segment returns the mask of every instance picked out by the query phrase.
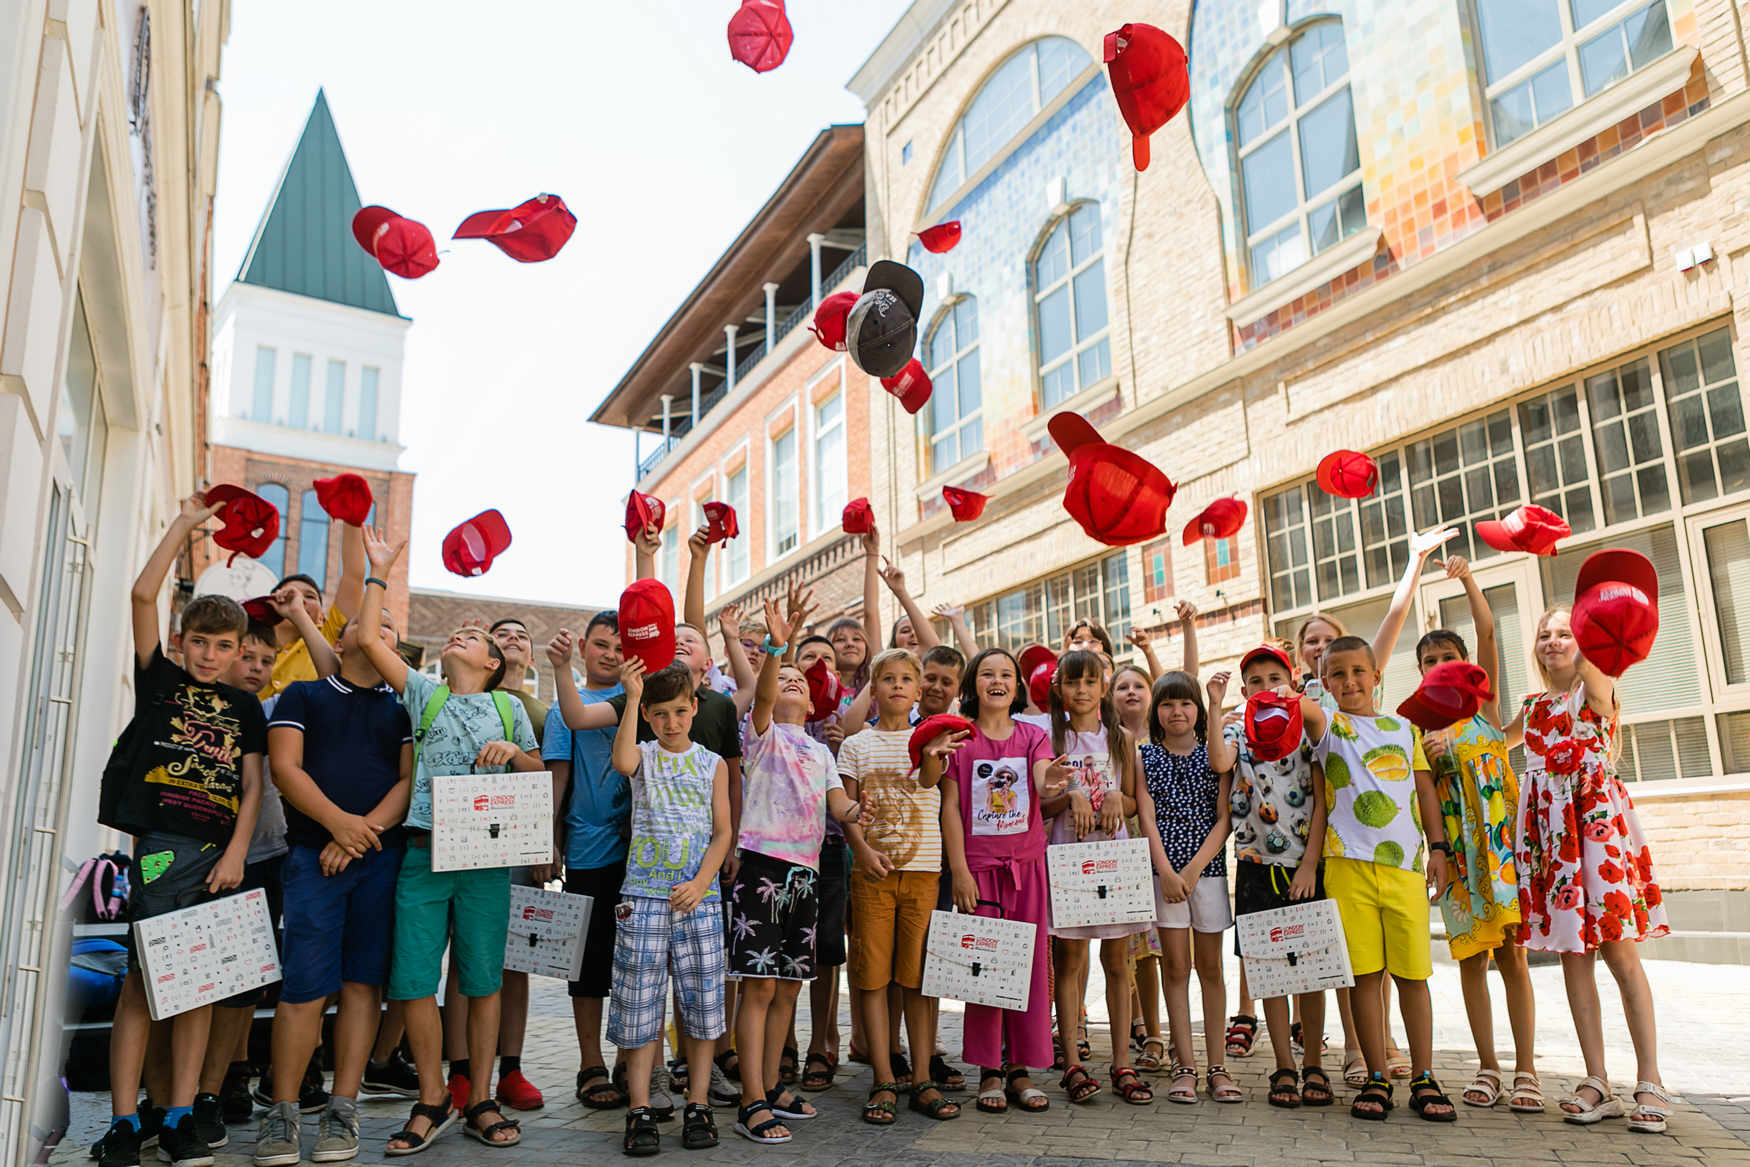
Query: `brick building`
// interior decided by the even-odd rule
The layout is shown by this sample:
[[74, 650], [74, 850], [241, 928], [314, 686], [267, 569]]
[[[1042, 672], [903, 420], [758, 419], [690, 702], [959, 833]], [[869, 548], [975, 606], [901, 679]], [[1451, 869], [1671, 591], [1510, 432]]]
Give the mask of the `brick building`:
[[470, 620], [480, 620], [489, 627], [500, 619], [514, 617], [525, 622], [534, 645], [534, 658], [530, 672], [530, 692], [549, 704], [558, 699], [545, 655], [545, 646], [561, 628], [568, 628], [579, 637], [600, 609], [580, 608], [526, 600], [467, 594], [431, 589], [412, 589], [408, 595], [408, 614], [401, 650], [415, 668], [435, 669], [443, 645], [456, 629]]

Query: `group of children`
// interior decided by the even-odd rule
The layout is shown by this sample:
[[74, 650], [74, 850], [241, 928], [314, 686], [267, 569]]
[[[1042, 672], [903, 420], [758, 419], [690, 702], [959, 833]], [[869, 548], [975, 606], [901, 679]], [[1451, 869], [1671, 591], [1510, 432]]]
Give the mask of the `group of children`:
[[[1130, 635], [1144, 663], [1121, 665], [1103, 628], [1079, 621], [1053, 661], [977, 643], [956, 607], [937, 608], [961, 647], [944, 644], [869, 531], [864, 537], [864, 612], [877, 612], [883, 579], [904, 610], [880, 651], [855, 619], [809, 634], [812, 595], [798, 589], [746, 622], [732, 605], [719, 614], [725, 660], [713, 662], [704, 622], [705, 529], [695, 533], [673, 663], [652, 670], [622, 648], [613, 611], [547, 644], [559, 698], [549, 710], [520, 689], [532, 648], [524, 625], [458, 628], [441, 651], [441, 680], [408, 669], [384, 604], [384, 581], [404, 546], [348, 526], [339, 594], [325, 613], [316, 581], [288, 578], [271, 598], [279, 625], [265, 629], [229, 598], [199, 596], [182, 610], [173, 664], [159, 644], [158, 592], [177, 550], [216, 508], [191, 497], [135, 583], [136, 713], [105, 772], [99, 821], [136, 837], [130, 917], [143, 920], [243, 887], [276, 884], [283, 899], [282, 968], [255, 1164], [286, 1167], [302, 1162], [301, 1114], [320, 1111], [312, 1162], [356, 1157], [360, 1093], [416, 1099], [387, 1155], [419, 1154], [456, 1121], [487, 1148], [514, 1147], [521, 1131], [503, 1112], [543, 1104], [518, 1063], [528, 986], [502, 971], [512, 881], [548, 882], [593, 898], [581, 976], [570, 987], [580, 1052], [575, 1098], [589, 1109], [627, 1108], [622, 1150], [651, 1156], [675, 1110], [664, 1083], [686, 1093], [679, 1138], [688, 1150], [718, 1145], [713, 1105], [736, 1106], [735, 1132], [758, 1144], [788, 1143], [839, 1071], [838, 970], [848, 964], [852, 1057], [872, 1067], [865, 1122], [892, 1125], [900, 1105], [936, 1121], [957, 1118], [967, 1079], [937, 1043], [938, 1002], [921, 991], [931, 912], [947, 909], [1023, 922], [1037, 929], [1027, 1010], [965, 1005], [963, 1058], [975, 1066], [980, 1113], [1050, 1108], [1031, 1072], [1050, 1065], [1071, 1104], [1100, 1095], [1084, 1021], [1091, 942], [1098, 940], [1113, 1044], [1107, 1083], [1126, 1104], [1149, 1105], [1162, 1073], [1170, 1103], [1243, 1101], [1225, 1058], [1251, 1055], [1257, 1026], [1242, 967], [1239, 1011], [1228, 1018], [1221, 938], [1239, 916], [1329, 897], [1341, 918], [1355, 985], [1337, 993], [1354, 1118], [1384, 1120], [1402, 1078], [1417, 1116], [1448, 1123], [1457, 1111], [1433, 1075], [1429, 891], [1438, 896], [1481, 1064], [1463, 1103], [1542, 1112], [1525, 949], [1560, 952], [1588, 1076], [1559, 1108], [1573, 1124], [1627, 1116], [1631, 1130], [1663, 1131], [1672, 1106], [1656, 1071], [1651, 995], [1633, 943], [1667, 931], [1651, 860], [1613, 762], [1621, 711], [1610, 679], [1579, 655], [1563, 608], [1539, 620], [1533, 659], [1544, 686], [1508, 721], [1498, 700], [1493, 619], [1462, 558], [1443, 560], [1469, 597], [1485, 701], [1470, 721], [1426, 734], [1383, 710], [1381, 676], [1427, 563], [1451, 532], [1419, 536], [1390, 611], [1370, 643], [1322, 614], [1240, 658], [1238, 707], [1228, 709], [1229, 672], [1199, 683], [1194, 610], [1181, 604], [1185, 667], [1165, 672], [1140, 629]], [[113, 1124], [93, 1152], [103, 1167], [135, 1167], [151, 1141], [174, 1167], [202, 1167], [228, 1139], [224, 1124], [256, 997], [177, 1015], [154, 1042], [137, 969], [123, 987], [112, 1047]], [[529, 869], [431, 870], [432, 778], [513, 770], [554, 774], [554, 861]], [[1053, 844], [1143, 838], [1154, 866], [1154, 920], [1131, 925], [1059, 926], [1053, 921], [1046, 851]], [[1323, 1064], [1324, 995], [1262, 1002], [1276, 1062], [1266, 1098], [1273, 1107], [1330, 1106], [1336, 1094]], [[1617, 1098], [1606, 1079], [1593, 958], [1601, 952], [1618, 983], [1640, 1065], [1632, 1098]], [[1492, 959], [1504, 981], [1516, 1050], [1510, 1087], [1496, 1057], [1486, 971]], [[284, 802], [278, 880], [252, 854], [261, 818]], [[1436, 629], [1416, 645], [1420, 670], [1471, 656], [1457, 633]], [[1208, 1061], [1198, 1073], [1188, 991], [1196, 972]], [[311, 1067], [333, 1002], [331, 1089]], [[815, 1025], [799, 1064], [796, 1014], [805, 982]], [[660, 531], [636, 539], [639, 576], [652, 577]], [[1396, 989], [1409, 1057], [1392, 1044], [1388, 1014]], [[1515, 777], [1507, 751], [1524, 742], [1525, 772]]]

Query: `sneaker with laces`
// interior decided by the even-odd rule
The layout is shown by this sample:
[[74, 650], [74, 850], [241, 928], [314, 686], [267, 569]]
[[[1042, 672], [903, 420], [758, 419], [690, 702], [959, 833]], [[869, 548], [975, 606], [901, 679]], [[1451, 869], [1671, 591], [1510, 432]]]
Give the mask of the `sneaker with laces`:
[[217, 1150], [226, 1146], [229, 1140], [228, 1132], [225, 1125], [221, 1100], [216, 1094], [196, 1094], [192, 1109], [198, 1133], [211, 1149]]
[[213, 1167], [214, 1159], [212, 1151], [201, 1137], [193, 1115], [189, 1114], [182, 1117], [173, 1128], [167, 1124], [161, 1131], [159, 1139], [159, 1158], [173, 1167]]
[[247, 1062], [233, 1062], [227, 1070], [219, 1092], [223, 1121], [228, 1124], [238, 1124], [246, 1122], [253, 1116], [255, 1103], [250, 1091], [250, 1068]]
[[740, 1087], [731, 1082], [728, 1076], [720, 1066], [713, 1062], [711, 1070], [708, 1097], [712, 1103], [722, 1106], [736, 1105], [740, 1102], [741, 1094]]
[[299, 1109], [302, 1114], [315, 1114], [325, 1110], [329, 1102], [329, 1094], [325, 1087], [324, 1077], [318, 1061], [318, 1055], [313, 1056], [306, 1068], [299, 1095]]
[[650, 1097], [649, 1108], [658, 1123], [672, 1121], [675, 1115], [675, 1103], [667, 1092], [667, 1070], [659, 1064], [652, 1069], [650, 1081]]
[[300, 1114], [296, 1103], [287, 1101], [273, 1104], [261, 1119], [253, 1160], [254, 1167], [296, 1167], [301, 1161], [300, 1138]]
[[348, 1162], [357, 1156], [359, 1147], [357, 1104], [354, 1099], [341, 1096], [331, 1096], [330, 1103], [321, 1116], [317, 1138], [311, 1158], [314, 1163]]
[[106, 1134], [91, 1147], [91, 1157], [97, 1161], [100, 1167], [141, 1167], [141, 1134], [132, 1122], [122, 1119], [115, 1119]]
[[496, 1096], [498, 1100], [515, 1110], [526, 1111], [541, 1109], [544, 1105], [544, 1098], [541, 1092], [519, 1069], [500, 1077]]
[[398, 1048], [384, 1063], [368, 1063], [361, 1086], [361, 1095], [372, 1098], [398, 1098], [417, 1100], [419, 1096], [419, 1079], [417, 1071]]

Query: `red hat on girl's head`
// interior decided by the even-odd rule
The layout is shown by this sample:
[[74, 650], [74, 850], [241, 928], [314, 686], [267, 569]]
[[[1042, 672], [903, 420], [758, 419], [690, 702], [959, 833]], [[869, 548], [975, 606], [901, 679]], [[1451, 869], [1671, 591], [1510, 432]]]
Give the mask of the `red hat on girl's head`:
[[784, 61], [793, 42], [793, 33], [782, 0], [743, 0], [739, 9], [731, 16], [727, 28], [727, 36], [732, 57], [758, 73], [772, 70]]
[[908, 746], [911, 765], [913, 770], [921, 768], [923, 750], [937, 738], [944, 734], [958, 732], [973, 732], [976, 728], [973, 722], [963, 717], [945, 713], [930, 716], [919, 722], [913, 729]]
[[1587, 557], [1577, 577], [1571, 615], [1572, 632], [1583, 655], [1605, 673], [1615, 678], [1650, 654], [1659, 626], [1657, 571], [1646, 557], [1626, 549], [1605, 549]]
[[1018, 660], [1022, 682], [1027, 685], [1029, 695], [1035, 706], [1043, 710], [1048, 708], [1050, 689], [1058, 662], [1057, 655], [1043, 645], [1034, 644], [1024, 648], [1019, 655]]
[[809, 720], [820, 721], [830, 716], [836, 712], [846, 690], [838, 675], [830, 666], [826, 658], [821, 656], [803, 672], [808, 682], [811, 706]]
[[662, 527], [665, 516], [665, 506], [661, 500], [633, 489], [629, 495], [626, 507], [624, 525], [629, 541], [636, 542], [647, 526]]
[[643, 661], [647, 675], [665, 667], [675, 660], [675, 612], [673, 598], [667, 587], [656, 579], [637, 579], [623, 591], [617, 607], [620, 642], [625, 655]]
[[312, 484], [320, 504], [329, 515], [349, 525], [361, 526], [369, 516], [373, 500], [373, 494], [367, 481], [360, 475], [353, 473], [343, 473], [332, 477], [316, 479]]
[[732, 506], [724, 502], [710, 501], [703, 504], [701, 508], [707, 524], [707, 539], [711, 542], [725, 542], [740, 535], [737, 514]]
[[1504, 552], [1521, 551], [1536, 555], [1554, 555], [1557, 541], [1571, 534], [1570, 526], [1559, 514], [1540, 506], [1526, 503], [1498, 520], [1482, 520], [1475, 524], [1476, 533], [1488, 546]]
[[1091, 538], [1111, 546], [1123, 546], [1153, 538], [1165, 530], [1165, 516], [1177, 488], [1159, 469], [1130, 451], [1103, 441], [1095, 428], [1077, 413], [1066, 411], [1051, 416], [1048, 431], [1069, 459], [1069, 479], [1063, 498], [1063, 506]]
[[933, 390], [933, 382], [919, 359], [913, 357], [895, 376], [881, 379], [882, 387], [899, 400], [903, 408], [910, 414], [916, 415], [929, 400]]
[[576, 225], [576, 219], [558, 195], [540, 194], [510, 209], [480, 211], [466, 217], [453, 234], [454, 239], [484, 238], [516, 261], [527, 263], [543, 261], [556, 255], [572, 235]]
[[385, 270], [407, 279], [416, 279], [433, 270], [439, 263], [431, 231], [421, 223], [404, 217], [385, 207], [373, 205], [362, 208], [353, 218], [352, 227], [356, 240]]
[[465, 577], [481, 576], [489, 569], [494, 559], [512, 544], [511, 533], [501, 513], [491, 508], [458, 525], [445, 536], [442, 545], [443, 564], [453, 573]]
[[1493, 699], [1485, 669], [1472, 661], [1445, 661], [1432, 667], [1423, 675], [1417, 689], [1397, 707], [1397, 712], [1418, 727], [1426, 731], [1440, 730], [1473, 717], [1484, 702]]
[[975, 520], [982, 514], [988, 501], [988, 496], [977, 492], [952, 486], [944, 486], [942, 490], [943, 498], [956, 522], [967, 522]]
[[1372, 494], [1378, 485], [1378, 469], [1373, 459], [1357, 451], [1339, 450], [1326, 455], [1319, 463], [1317, 469], [1317, 483], [1326, 493], [1342, 498], [1363, 498]]
[[216, 516], [225, 525], [212, 535], [213, 542], [221, 548], [233, 552], [227, 561], [228, 566], [240, 554], [259, 559], [273, 544], [279, 533], [280, 517], [277, 508], [259, 496], [233, 484], [219, 484], [209, 489], [204, 496], [207, 504], [223, 503]]
[[952, 220], [925, 229], [915, 233], [926, 250], [933, 253], [940, 254], [952, 250], [960, 241], [962, 233], [962, 223], [958, 220]]
[[842, 519], [842, 527], [845, 533], [858, 535], [870, 532], [874, 526], [874, 516], [868, 498], [860, 497], [851, 501], [843, 508]]
[[1188, 63], [1184, 49], [1173, 37], [1153, 25], [1132, 22], [1105, 36], [1104, 55], [1118, 107], [1133, 136], [1133, 162], [1138, 171], [1146, 170], [1150, 160], [1149, 134], [1162, 127], [1185, 106], [1189, 97]]
[[846, 329], [849, 312], [855, 305], [859, 295], [855, 292], [843, 291], [823, 298], [815, 310], [809, 330], [814, 333], [821, 344], [831, 351], [846, 352]]
[[1303, 735], [1303, 716], [1299, 696], [1295, 694], [1284, 696], [1272, 691], [1264, 691], [1249, 698], [1245, 707], [1244, 735], [1255, 757], [1262, 761], [1274, 761], [1286, 757], [1298, 747]]
[[1236, 498], [1225, 498], [1214, 501], [1188, 523], [1183, 532], [1182, 542], [1187, 547], [1204, 538], [1217, 539], [1230, 538], [1240, 530], [1247, 514], [1247, 503]]

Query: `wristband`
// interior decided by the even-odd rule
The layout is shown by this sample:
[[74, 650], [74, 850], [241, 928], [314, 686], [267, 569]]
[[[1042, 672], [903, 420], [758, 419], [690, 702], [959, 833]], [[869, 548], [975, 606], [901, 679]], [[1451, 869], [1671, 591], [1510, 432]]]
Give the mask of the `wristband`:
[[1445, 841], [1434, 842], [1429, 844], [1429, 849], [1443, 854], [1450, 858], [1454, 855], [1453, 849], [1449, 843]]
[[386, 581], [378, 577], [370, 576], [365, 579], [364, 583], [367, 588], [372, 584], [377, 584], [387, 591], [389, 585]]
[[774, 658], [783, 656], [788, 650], [788, 644], [774, 644], [770, 634], [766, 634], [760, 650]]

